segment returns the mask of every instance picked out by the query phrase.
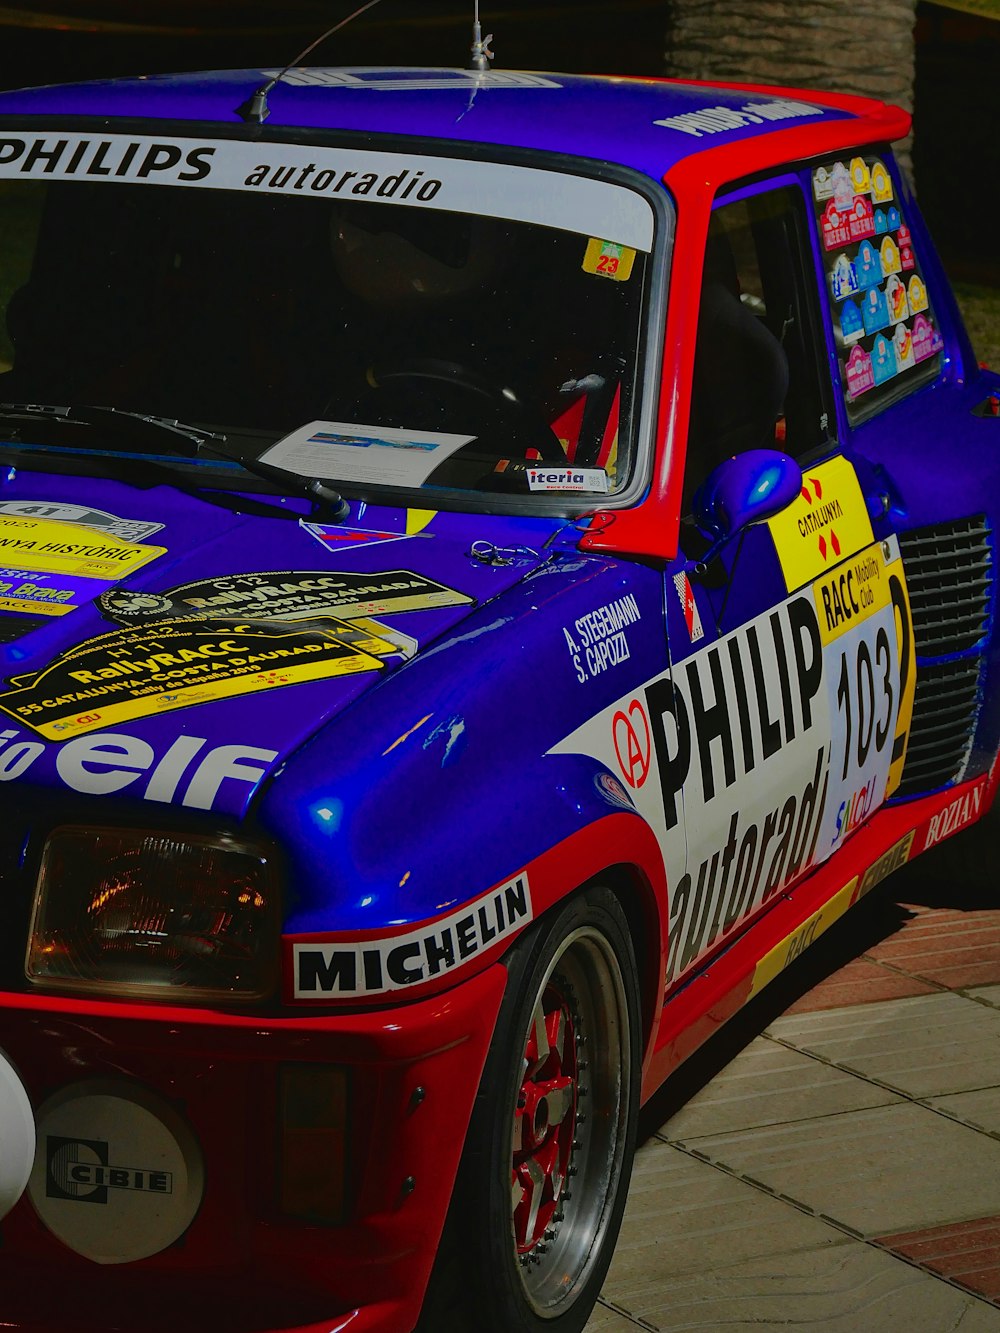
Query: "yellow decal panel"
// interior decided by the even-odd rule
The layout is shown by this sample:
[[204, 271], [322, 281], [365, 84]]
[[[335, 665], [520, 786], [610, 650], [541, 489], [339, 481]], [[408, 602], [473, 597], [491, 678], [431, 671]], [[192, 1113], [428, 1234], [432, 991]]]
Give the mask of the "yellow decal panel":
[[777, 977], [786, 968], [812, 943], [834, 924], [856, 900], [858, 881], [855, 877], [818, 910], [760, 959], [755, 968], [748, 998], [751, 998]]
[[748, 999], [755, 995], [778, 976], [786, 968], [811, 944], [823, 934], [857, 902], [879, 883], [908, 860], [916, 832], [911, 830], [872, 864], [860, 878], [854, 877], [826, 903], [758, 961], [754, 971]]
[[167, 621], [143, 631], [129, 630], [87, 641], [40, 672], [13, 679], [15, 688], [0, 694], [0, 710], [49, 740], [61, 740], [102, 727], [213, 701], [237, 697], [285, 686], [383, 669], [380, 659], [357, 646], [369, 636], [319, 629], [293, 630], [262, 624], [243, 625]]
[[795, 591], [870, 544], [874, 539], [866, 504], [853, 466], [841, 455], [803, 473], [803, 490], [792, 503], [768, 521], [788, 592]]
[[822, 642], [826, 647], [861, 621], [889, 607], [891, 600], [889, 575], [881, 545], [873, 544], [816, 581], [813, 590]]
[[9, 563], [22, 569], [93, 578], [118, 579], [130, 574], [166, 551], [163, 547], [142, 545], [98, 534], [75, 524], [53, 520], [0, 516], [0, 562]]
[[886, 790], [886, 798], [891, 797], [899, 786], [905, 761], [914, 703], [916, 674], [912, 619], [902, 560], [898, 556], [897, 546], [897, 557], [886, 565], [895, 622], [900, 699], [893, 744], [892, 756]]
[[627, 281], [631, 276], [636, 256], [636, 250], [627, 246], [595, 238], [589, 238], [582, 265], [583, 271], [592, 274], [603, 276], [619, 282]]

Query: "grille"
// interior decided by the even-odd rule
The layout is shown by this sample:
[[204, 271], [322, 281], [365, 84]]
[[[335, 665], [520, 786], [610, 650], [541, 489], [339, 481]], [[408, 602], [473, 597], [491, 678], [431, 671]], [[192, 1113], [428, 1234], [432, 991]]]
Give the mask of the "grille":
[[[994, 576], [993, 542], [985, 517], [979, 516], [950, 524], [914, 530], [899, 537], [912, 613], [917, 671], [915, 699], [907, 756], [897, 796], [911, 796], [962, 779], [973, 742], [980, 707], [983, 657], [976, 649], [982, 645], [991, 619]], [[962, 654], [959, 660], [929, 661]]]
[[970, 650], [984, 638], [988, 624], [993, 578], [993, 554], [989, 531], [984, 517], [976, 517], [958, 523], [917, 530], [900, 535], [899, 541], [911, 605], [917, 654], [926, 657], [938, 657]]
[[971, 748], [979, 709], [982, 659], [977, 656], [963, 661], [940, 664], [918, 665], [913, 716], [904, 768], [897, 796], [909, 796], [945, 785], [961, 777]]

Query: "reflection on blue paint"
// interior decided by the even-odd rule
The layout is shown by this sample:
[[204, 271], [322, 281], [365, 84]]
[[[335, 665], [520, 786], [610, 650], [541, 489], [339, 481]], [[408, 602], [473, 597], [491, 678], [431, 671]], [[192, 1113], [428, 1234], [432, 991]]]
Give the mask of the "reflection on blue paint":
[[334, 799], [326, 802], [321, 805], [314, 805], [311, 810], [314, 820], [324, 832], [331, 833], [338, 831], [341, 825], [343, 814], [343, 801]]

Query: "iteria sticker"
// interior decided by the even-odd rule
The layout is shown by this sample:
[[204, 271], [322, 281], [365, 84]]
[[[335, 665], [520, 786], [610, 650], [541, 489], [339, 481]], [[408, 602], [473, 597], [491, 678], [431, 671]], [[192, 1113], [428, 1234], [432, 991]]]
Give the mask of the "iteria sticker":
[[871, 544], [874, 539], [866, 504], [853, 466], [841, 455], [804, 473], [801, 493], [793, 502], [768, 521], [788, 591], [792, 592], [836, 566], [841, 561]]
[[100, 597], [101, 612], [119, 624], [148, 623], [165, 619], [224, 617], [262, 621], [294, 622], [330, 618], [349, 620], [390, 613], [474, 604], [474, 599], [421, 575], [403, 570], [382, 573], [340, 573], [324, 571], [278, 571], [243, 573], [179, 585], [158, 594], [120, 590], [109, 591]]
[[138, 544], [85, 530], [78, 524], [45, 519], [37, 519], [0, 514], [0, 561], [7, 561], [21, 569], [53, 573], [61, 576], [106, 579], [119, 579], [133, 572], [165, 552], [163, 547]]
[[378, 658], [322, 629], [287, 630], [261, 625], [204, 622], [195, 625], [185, 622], [162, 622], [146, 630], [133, 629], [88, 640], [38, 673], [12, 679], [14, 688], [0, 695], [0, 710], [50, 740], [61, 740], [99, 728], [209, 702], [267, 691], [275, 688], [382, 669]]
[[594, 238], [588, 241], [582, 265], [583, 271], [610, 278], [616, 281], [627, 281], [631, 276], [637, 251], [627, 246]]

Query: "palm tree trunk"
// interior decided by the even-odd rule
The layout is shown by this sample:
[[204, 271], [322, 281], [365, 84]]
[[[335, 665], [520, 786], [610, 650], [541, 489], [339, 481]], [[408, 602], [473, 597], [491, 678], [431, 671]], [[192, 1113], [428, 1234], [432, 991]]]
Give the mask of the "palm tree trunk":
[[912, 109], [915, 61], [913, 34], [916, 0], [886, 0], [868, 9], [846, 6], [843, 0], [806, 0], [802, 3], [773, 0], [670, 0], [665, 60], [666, 73], [677, 78], [769, 83], [869, 95]]

